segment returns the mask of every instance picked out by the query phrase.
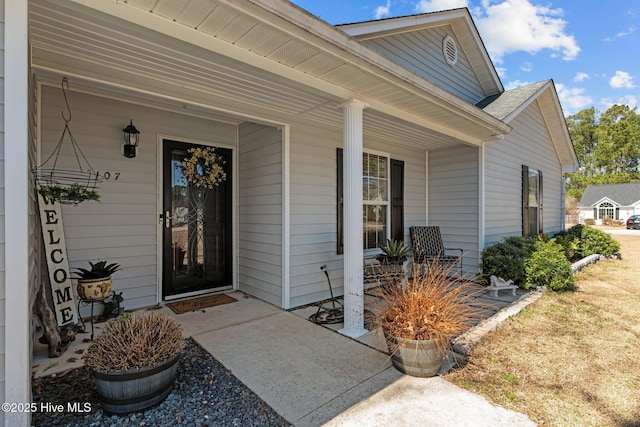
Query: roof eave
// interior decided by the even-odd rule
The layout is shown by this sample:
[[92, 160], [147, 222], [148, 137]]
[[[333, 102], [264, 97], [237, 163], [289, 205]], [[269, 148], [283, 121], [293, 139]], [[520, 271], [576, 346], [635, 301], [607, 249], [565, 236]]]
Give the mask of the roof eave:
[[350, 88], [346, 85], [312, 76], [304, 72], [253, 53], [248, 49], [224, 42], [193, 29], [116, 0], [69, 0], [84, 6], [180, 39], [206, 49], [220, 49], [219, 53], [264, 70], [279, 74], [316, 88], [341, 99], [357, 98], [387, 114], [401, 118], [406, 114], [415, 123], [464, 142], [478, 146], [491, 135], [508, 133], [512, 130], [509, 125], [404, 68], [369, 48], [360, 41], [285, 0], [215, 0], [220, 3], [287, 35], [292, 38], [322, 51], [368, 76], [384, 82], [406, 94], [408, 102], [423, 101], [467, 122], [468, 126], [466, 134], [444, 123], [436, 122], [427, 117], [403, 109], [401, 105], [393, 105], [380, 98], [370, 96], [360, 88]]
[[[330, 46], [334, 54], [340, 55], [342, 59], [359, 66], [364, 72], [371, 72], [375, 71], [378, 75], [412, 90], [415, 95], [422, 96], [431, 101], [438, 101], [442, 107], [448, 109], [453, 113], [461, 115], [483, 126], [489, 131], [487, 135], [507, 134], [511, 132], [511, 126], [485, 112], [464, 100], [450, 93], [436, 85], [415, 74], [368, 47], [359, 40], [351, 35], [311, 14], [305, 10], [285, 0], [246, 0], [273, 15], [262, 18], [273, 20], [273, 16], [279, 18], [301, 30], [298, 34], [304, 36], [307, 41], [317, 45], [319, 39], [323, 42], [325, 47]], [[470, 16], [465, 8], [451, 11], [470, 20]], [[238, 7], [236, 2], [228, 0], [220, 0], [231, 6]], [[282, 22], [271, 22], [281, 28]]]

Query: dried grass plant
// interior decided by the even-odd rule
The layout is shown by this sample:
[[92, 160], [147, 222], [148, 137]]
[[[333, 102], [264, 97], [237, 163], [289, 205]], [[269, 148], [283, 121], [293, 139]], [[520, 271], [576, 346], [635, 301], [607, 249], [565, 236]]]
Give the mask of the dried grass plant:
[[436, 260], [420, 265], [413, 265], [413, 276], [407, 279], [404, 286], [400, 280], [390, 278], [386, 286], [380, 286], [377, 291], [378, 301], [372, 303], [373, 325], [382, 328], [388, 340], [398, 337], [410, 340], [439, 340], [456, 336], [466, 331], [480, 319], [482, 314], [482, 307], [475, 299], [483, 289], [480, 285], [466, 277], [461, 278], [452, 276], [452, 268], [443, 266]]
[[84, 356], [84, 363], [89, 369], [104, 371], [124, 371], [135, 368], [139, 369], [160, 363], [178, 354], [183, 350], [185, 342], [183, 338], [181, 325], [171, 316], [160, 313], [149, 313], [135, 316], [128, 313], [110, 322], [105, 331], [97, 337], [89, 346]]

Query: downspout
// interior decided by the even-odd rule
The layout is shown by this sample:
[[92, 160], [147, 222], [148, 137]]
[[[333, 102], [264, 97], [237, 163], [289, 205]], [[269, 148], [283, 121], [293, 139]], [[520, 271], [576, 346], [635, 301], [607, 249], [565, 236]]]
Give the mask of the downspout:
[[561, 182], [561, 229], [563, 232], [566, 228], [566, 191], [567, 177], [563, 175]]

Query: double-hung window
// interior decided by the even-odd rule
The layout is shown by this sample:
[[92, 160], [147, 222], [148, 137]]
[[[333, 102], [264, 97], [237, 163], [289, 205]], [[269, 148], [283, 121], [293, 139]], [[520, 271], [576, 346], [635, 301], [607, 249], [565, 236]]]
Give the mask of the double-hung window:
[[363, 155], [363, 247], [365, 250], [370, 249], [375, 249], [389, 237], [389, 232], [389, 158], [379, 154], [365, 152]]
[[528, 166], [523, 165], [522, 168], [522, 222], [523, 236], [534, 236], [543, 232], [543, 224], [542, 171], [529, 168]]
[[[363, 247], [365, 251], [375, 249], [388, 238], [404, 240], [404, 161], [391, 159], [388, 154], [366, 150], [363, 154], [363, 181], [362, 185], [363, 197]], [[344, 247], [344, 228], [343, 207], [344, 203], [343, 188], [343, 156], [342, 149], [337, 148], [337, 253], [342, 255]]]

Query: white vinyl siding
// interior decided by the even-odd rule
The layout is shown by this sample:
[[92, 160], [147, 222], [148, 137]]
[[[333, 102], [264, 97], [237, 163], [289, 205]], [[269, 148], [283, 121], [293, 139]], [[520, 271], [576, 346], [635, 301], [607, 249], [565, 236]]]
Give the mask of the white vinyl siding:
[[[324, 299], [329, 297], [329, 289], [326, 277], [319, 268], [326, 263], [335, 296], [343, 294], [343, 255], [337, 255], [337, 182], [336, 149], [342, 147], [342, 129], [315, 126], [310, 124], [296, 123], [291, 126], [291, 261], [290, 267], [291, 306], [294, 307]], [[390, 158], [405, 161], [404, 215], [405, 241], [408, 242], [408, 227], [412, 225], [424, 225], [426, 220], [425, 155], [424, 151], [389, 144], [370, 135], [365, 126], [364, 149], [388, 153]]]
[[543, 213], [543, 233], [551, 233], [559, 231], [562, 227], [562, 179], [561, 166], [553, 146], [537, 102], [531, 104], [510, 123], [514, 130], [502, 140], [487, 142], [484, 149], [485, 220], [485, 246], [498, 241], [503, 237], [522, 234], [522, 200], [521, 169], [523, 165], [542, 172]]
[[429, 225], [440, 227], [445, 248], [460, 248], [464, 250], [463, 267], [464, 271], [477, 271], [479, 239], [479, 191], [478, 178], [479, 168], [478, 159], [479, 153], [476, 147], [459, 146], [429, 152], [428, 180], [429, 188], [429, 207], [428, 218]]
[[282, 306], [282, 205], [282, 134], [278, 129], [256, 124], [245, 123], [239, 126], [239, 153], [238, 157], [239, 227], [239, 267], [238, 275], [239, 289], [278, 306]]
[[[125, 309], [129, 309], [151, 305], [157, 303], [157, 239], [158, 227], [157, 138], [159, 134], [178, 139], [201, 141], [224, 145], [235, 145], [237, 140], [236, 126], [81, 93], [73, 91], [74, 80], [70, 78], [68, 96], [72, 112], [70, 128], [79, 146], [95, 170], [111, 172], [111, 179], [103, 183], [100, 188], [101, 202], [86, 202], [76, 206], [62, 205], [63, 221], [71, 269], [86, 266], [88, 262], [104, 259], [121, 264], [123, 269], [113, 276], [114, 291], [123, 291]], [[43, 161], [49, 156], [59, 139], [64, 125], [60, 113], [65, 104], [60, 87], [42, 86], [42, 115], [41, 156]], [[131, 118], [141, 133], [141, 141], [135, 158], [128, 159], [122, 154], [123, 136], [122, 131]], [[57, 168], [78, 169], [69, 148], [69, 141], [66, 136]]]
[[336, 294], [342, 294], [343, 256], [337, 254], [337, 217], [336, 192], [337, 186], [336, 147], [342, 147], [342, 130], [338, 128], [317, 127], [313, 125], [299, 124], [292, 124], [291, 128], [290, 209], [291, 214], [290, 263], [290, 294], [292, 307], [320, 300], [329, 296], [329, 291], [326, 278], [319, 267], [325, 263]]
[[[467, 101], [474, 104], [486, 97], [466, 55], [452, 30], [448, 25], [426, 30], [410, 32], [362, 41], [368, 46], [424, 78]], [[455, 66], [448, 65], [445, 60], [442, 45], [446, 36], [451, 36], [456, 42], [458, 46], [458, 59]]]

